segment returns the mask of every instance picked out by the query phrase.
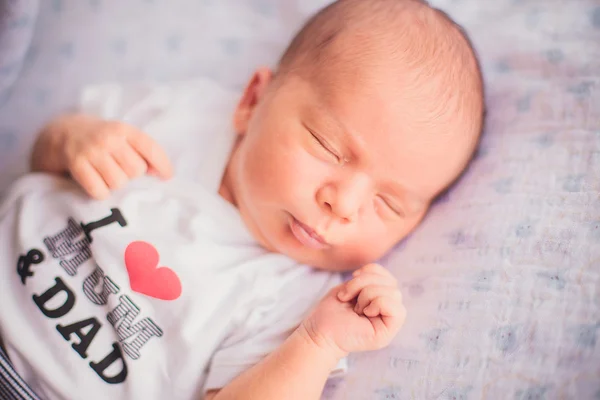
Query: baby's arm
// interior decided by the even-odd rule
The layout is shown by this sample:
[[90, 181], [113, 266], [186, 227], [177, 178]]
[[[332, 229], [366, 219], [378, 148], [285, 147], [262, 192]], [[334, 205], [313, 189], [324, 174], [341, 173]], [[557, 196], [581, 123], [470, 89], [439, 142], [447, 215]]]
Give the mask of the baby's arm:
[[353, 279], [333, 289], [319, 304], [311, 314], [289, 338], [275, 351], [268, 356], [264, 360], [240, 375], [220, 391], [207, 394], [206, 400], [258, 399], [263, 400], [303, 400], [320, 399], [324, 385], [330, 373], [340, 358], [351, 352], [373, 350], [387, 346], [403, 324], [406, 313], [395, 278], [380, 265], [370, 264], [354, 272]]
[[276, 350], [259, 363], [239, 376], [219, 392], [210, 392], [205, 396], [205, 400], [239, 399], [256, 399], [267, 400], [272, 399], [301, 400], [320, 399], [324, 385], [330, 373], [340, 358], [344, 356], [342, 352], [333, 348], [318, 346], [301, 326]]
[[95, 117], [79, 114], [60, 116], [44, 127], [40, 133], [34, 146], [31, 158], [31, 167], [33, 171], [61, 174], [69, 173], [84, 189], [93, 198], [103, 198], [108, 196], [109, 192], [122, 186], [129, 180], [147, 173], [166, 178], [172, 175], [172, 167], [163, 149], [146, 134], [127, 124], [114, 121], [106, 121]]

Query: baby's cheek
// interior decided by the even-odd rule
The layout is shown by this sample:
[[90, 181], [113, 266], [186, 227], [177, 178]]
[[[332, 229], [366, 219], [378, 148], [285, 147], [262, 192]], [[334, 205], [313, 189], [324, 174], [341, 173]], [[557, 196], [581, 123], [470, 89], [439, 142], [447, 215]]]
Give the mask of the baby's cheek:
[[361, 266], [370, 263], [376, 262], [382, 257], [396, 244], [396, 240], [392, 235], [379, 232], [377, 235], [376, 233], [359, 235], [351, 246], [349, 252], [353, 258], [357, 260]]
[[255, 200], [260, 199], [265, 202], [272, 202], [288, 193], [296, 188], [298, 181], [294, 173], [296, 160], [289, 151], [280, 149], [279, 146], [274, 146], [268, 143], [258, 144], [247, 150], [246, 159], [242, 166], [243, 179], [247, 183], [250, 194]]
[[305, 192], [309, 192], [314, 189], [315, 182], [312, 176], [318, 173], [312, 164], [314, 164], [308, 154], [297, 148], [294, 144], [290, 144], [290, 146], [281, 150], [273, 159], [271, 165], [272, 171], [270, 172], [273, 176], [280, 188], [296, 195]]
[[366, 245], [364, 241], [361, 243], [349, 243], [336, 249], [334, 257], [336, 259], [331, 261], [331, 265], [335, 265], [339, 270], [345, 270], [354, 269], [376, 261], [381, 257], [381, 252], [376, 249], [372, 246]]
[[374, 244], [370, 246], [359, 246], [357, 252], [356, 257], [360, 262], [358, 263], [362, 266], [376, 261], [383, 256], [384, 252], [383, 247], [379, 244]]

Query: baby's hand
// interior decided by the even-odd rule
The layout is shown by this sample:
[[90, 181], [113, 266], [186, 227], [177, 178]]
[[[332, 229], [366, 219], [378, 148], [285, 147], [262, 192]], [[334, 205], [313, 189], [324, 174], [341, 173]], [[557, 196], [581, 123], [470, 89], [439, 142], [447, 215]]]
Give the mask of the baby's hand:
[[397, 333], [404, 322], [406, 315], [406, 311], [402, 303], [402, 296], [397, 286], [396, 279], [384, 268], [376, 264], [370, 264], [354, 272], [353, 279], [333, 289], [321, 302], [299, 328], [319, 346], [336, 353], [339, 358], [350, 352], [373, 350], [379, 349], [388, 345]]
[[146, 134], [127, 124], [114, 121], [107, 121], [86, 115], [75, 115], [59, 118], [43, 131], [35, 146], [31, 166], [36, 170], [59, 173], [68, 172], [83, 188], [91, 196], [98, 199], [107, 197], [111, 191], [123, 186], [130, 180], [148, 173], [165, 179], [171, 176], [172, 168], [167, 156], [162, 148]]

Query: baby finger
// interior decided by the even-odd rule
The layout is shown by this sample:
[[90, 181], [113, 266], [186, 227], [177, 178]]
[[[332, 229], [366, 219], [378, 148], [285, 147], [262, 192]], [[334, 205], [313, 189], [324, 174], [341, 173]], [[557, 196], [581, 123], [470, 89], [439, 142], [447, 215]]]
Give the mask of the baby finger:
[[403, 312], [404, 307], [399, 296], [393, 294], [390, 296], [384, 296], [378, 297], [374, 299], [370, 303], [363, 311], [366, 316], [370, 317], [374, 317], [378, 315], [386, 317], [396, 317], [400, 316]]
[[141, 156], [133, 149], [128, 145], [124, 145], [112, 152], [115, 160], [130, 179], [136, 178], [141, 176], [146, 173], [148, 168], [147, 164]]
[[354, 298], [359, 294], [362, 289], [370, 285], [387, 286], [394, 287], [394, 283], [382, 275], [370, 273], [364, 273], [355, 277], [343, 285], [342, 290], [338, 294], [339, 300], [344, 301], [349, 301]]
[[92, 197], [96, 199], [102, 199], [108, 196], [110, 192], [104, 181], [96, 169], [89, 163], [87, 159], [79, 158], [73, 164], [70, 169], [70, 173], [74, 180], [79, 183], [86, 193], [87, 193]]
[[354, 270], [353, 276], [357, 276], [366, 273], [371, 273], [379, 275], [384, 276], [390, 279], [396, 284], [396, 279], [392, 273], [387, 269], [379, 264], [372, 263], [366, 265], [355, 271]]
[[358, 296], [355, 308], [355, 312], [359, 315], [363, 313], [365, 308], [374, 300], [379, 297], [386, 296], [392, 296], [396, 289], [392, 287], [379, 285], [375, 285], [371, 286], [368, 286], [362, 290]]
[[128, 180], [127, 176], [116, 161], [111, 156], [107, 154], [103, 154], [103, 155], [94, 160], [92, 160], [92, 164], [100, 174], [106, 183], [109, 188], [114, 190], [119, 188], [123, 186]]

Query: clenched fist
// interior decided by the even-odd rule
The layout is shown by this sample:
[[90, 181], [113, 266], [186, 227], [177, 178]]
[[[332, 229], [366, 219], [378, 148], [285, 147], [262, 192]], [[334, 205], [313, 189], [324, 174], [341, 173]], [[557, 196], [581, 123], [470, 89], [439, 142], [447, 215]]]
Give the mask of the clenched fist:
[[376, 264], [370, 264], [355, 271], [351, 280], [333, 289], [319, 304], [299, 328], [305, 336], [309, 337], [320, 347], [332, 352], [338, 357], [342, 357], [351, 352], [373, 350], [380, 349], [388, 345], [404, 323], [406, 312], [402, 302], [402, 297], [397, 285], [396, 279], [384, 268]]
[[145, 174], [150, 174], [166, 179], [172, 175], [172, 166], [163, 149], [148, 135], [125, 123], [104, 120], [86, 115], [68, 115], [55, 120], [44, 129], [34, 147], [32, 158], [32, 170], [56, 173], [69, 173], [83, 188], [93, 198], [101, 199], [107, 197], [111, 191], [120, 188], [130, 180]]

